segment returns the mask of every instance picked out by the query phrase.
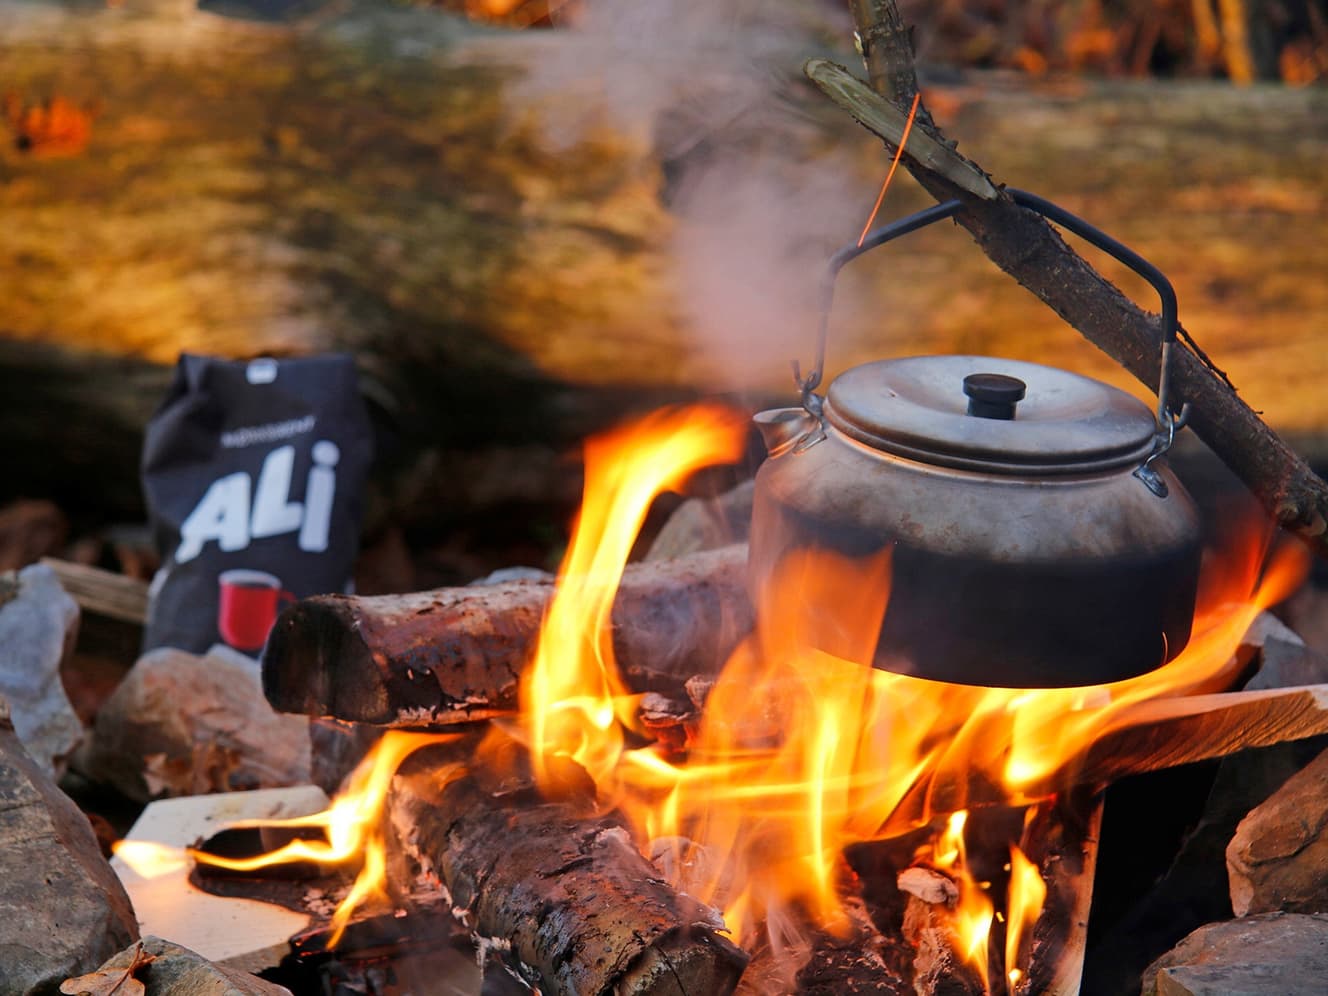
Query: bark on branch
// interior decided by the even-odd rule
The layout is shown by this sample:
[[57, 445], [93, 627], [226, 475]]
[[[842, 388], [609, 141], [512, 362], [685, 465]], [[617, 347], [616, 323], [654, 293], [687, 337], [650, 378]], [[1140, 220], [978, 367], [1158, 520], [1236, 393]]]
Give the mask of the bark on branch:
[[[1156, 391], [1159, 371], [1160, 320], [1134, 304], [1067, 244], [1045, 219], [1014, 204], [1003, 190], [990, 199], [977, 175], [987, 178], [981, 167], [958, 155], [920, 104], [915, 133], [926, 137], [915, 146], [911, 137], [903, 159], [913, 176], [937, 200], [959, 199], [965, 205], [955, 220], [971, 234], [988, 257], [1144, 384]], [[1177, 348], [1173, 354], [1171, 388], [1177, 411], [1182, 401], [1191, 404], [1190, 426], [1253, 492], [1278, 523], [1300, 537], [1319, 555], [1328, 554], [1328, 485], [1240, 399], [1225, 378], [1192, 348]], [[894, 0], [849, 0], [873, 91], [882, 99], [875, 100], [845, 80], [847, 73], [820, 59], [808, 64], [808, 75], [824, 92], [890, 145], [898, 142], [898, 134], [888, 123], [910, 105], [917, 88], [910, 37]], [[885, 103], [892, 105], [893, 115], [882, 110]]]
[[395, 778], [389, 800], [389, 820], [401, 848], [447, 890], [453, 912], [515, 974], [538, 992], [633, 996], [685, 996], [689, 993], [731, 993], [749, 958], [724, 936], [721, 914], [668, 886], [632, 843], [626, 829], [611, 816], [596, 816], [573, 802], [547, 802], [528, 785], [485, 786], [482, 772], [457, 774], [455, 765], [431, 763], [452, 760], [448, 751], [425, 752]]

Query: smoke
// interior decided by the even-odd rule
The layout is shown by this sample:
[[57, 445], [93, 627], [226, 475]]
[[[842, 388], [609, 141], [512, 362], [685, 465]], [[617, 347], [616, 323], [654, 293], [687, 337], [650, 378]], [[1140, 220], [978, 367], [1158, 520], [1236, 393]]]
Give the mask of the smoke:
[[834, 249], [853, 239], [871, 205], [882, 162], [878, 145], [835, 111], [800, 76], [804, 59], [833, 50], [844, 58], [852, 28], [844, 8], [805, 0], [586, 0], [571, 28], [574, 43], [549, 47], [549, 58], [538, 63], [522, 89], [560, 97], [542, 118], [552, 140], [568, 144], [606, 116], [615, 131], [647, 141], [663, 171], [661, 194], [673, 222], [666, 248], [672, 295], [688, 356], [687, 369], [708, 385], [728, 389], [790, 389], [789, 360], [798, 356], [807, 365], [814, 345], [816, 292], [826, 259]]

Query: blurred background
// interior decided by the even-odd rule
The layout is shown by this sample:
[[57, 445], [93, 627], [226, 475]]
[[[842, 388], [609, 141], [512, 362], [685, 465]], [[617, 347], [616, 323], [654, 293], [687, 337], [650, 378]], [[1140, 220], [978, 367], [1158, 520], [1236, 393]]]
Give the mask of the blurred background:
[[[751, 409], [793, 401], [789, 360], [812, 353], [817, 285], [827, 256], [861, 230], [889, 164], [883, 148], [802, 80], [804, 59], [829, 56], [861, 73], [846, 5], [828, 0], [446, 0], [432, 5], [376, 0], [71, 0], [0, 0], [0, 265], [5, 291], [0, 297], [0, 548], [7, 568], [49, 552], [146, 578], [153, 568], [137, 474], [141, 436], [181, 350], [240, 358], [346, 349], [355, 355], [380, 441], [358, 583], [367, 592], [462, 582], [504, 564], [554, 562], [579, 493], [578, 443], [587, 433], [664, 401], [719, 394]], [[1175, 281], [1183, 324], [1269, 422], [1318, 463], [1328, 456], [1328, 5], [1322, 0], [921, 0], [900, 6], [914, 28], [925, 99], [940, 127], [997, 180], [1055, 199], [1134, 247]], [[829, 373], [874, 358], [929, 352], [981, 352], [1066, 366], [1142, 394], [1142, 388], [987, 261], [962, 231], [938, 225], [854, 262], [842, 275], [830, 334]], [[884, 201], [882, 221], [926, 205], [928, 198], [901, 172]], [[1148, 288], [1106, 261], [1102, 270], [1152, 310]]]

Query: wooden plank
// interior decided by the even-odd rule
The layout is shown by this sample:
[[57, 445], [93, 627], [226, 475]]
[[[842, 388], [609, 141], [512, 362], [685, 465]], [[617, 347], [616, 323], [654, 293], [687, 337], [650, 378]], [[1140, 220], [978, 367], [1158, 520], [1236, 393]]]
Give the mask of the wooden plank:
[[[275, 966], [289, 951], [288, 938], [310, 924], [307, 916], [257, 900], [221, 897], [204, 892], [189, 881], [189, 862], [183, 849], [239, 820], [276, 820], [306, 815], [327, 808], [328, 797], [313, 785], [158, 800], [146, 807], [110, 862], [130, 896], [143, 935], [155, 935], [178, 943], [217, 963], [254, 972]], [[133, 845], [145, 843], [163, 845], [178, 851], [178, 861], [150, 870], [134, 858]]]
[[1104, 801], [1104, 793], [1082, 786], [1038, 808], [1024, 830], [1019, 849], [1038, 867], [1048, 888], [1042, 913], [1033, 925], [1028, 967], [1016, 985], [1011, 987], [1015, 996], [1076, 996], [1080, 993]]
[[75, 600], [84, 613], [94, 614], [143, 626], [147, 618], [148, 596], [148, 584], [144, 581], [95, 567], [75, 563], [54, 558], [47, 557], [40, 560], [55, 573], [62, 586]]

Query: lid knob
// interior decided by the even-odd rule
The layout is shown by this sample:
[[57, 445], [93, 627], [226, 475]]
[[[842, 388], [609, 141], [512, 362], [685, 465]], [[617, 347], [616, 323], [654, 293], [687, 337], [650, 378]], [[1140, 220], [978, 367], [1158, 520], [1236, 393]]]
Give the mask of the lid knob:
[[969, 399], [967, 410], [968, 415], [997, 420], [1014, 420], [1016, 404], [1026, 396], [1026, 383], [1016, 377], [993, 373], [976, 373], [965, 376], [963, 380], [963, 391]]

